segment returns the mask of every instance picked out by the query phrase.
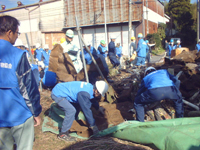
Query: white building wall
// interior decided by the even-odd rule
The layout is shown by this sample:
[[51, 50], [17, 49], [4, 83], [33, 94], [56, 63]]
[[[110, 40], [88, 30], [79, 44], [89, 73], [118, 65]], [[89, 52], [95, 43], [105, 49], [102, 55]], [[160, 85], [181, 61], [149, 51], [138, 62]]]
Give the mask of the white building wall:
[[36, 44], [36, 43], [40, 43], [43, 47], [45, 43], [45, 39], [43, 34], [42, 36], [42, 32], [46, 31], [62, 31], [62, 29], [64, 25], [64, 9], [63, 0], [59, 1], [51, 2], [40, 5], [39, 6], [39, 2], [38, 5], [24, 7], [13, 9], [6, 11], [0, 12], [0, 15], [9, 15], [14, 17], [18, 19], [20, 23], [19, 30], [21, 34], [19, 37], [22, 41], [25, 46], [27, 43], [25, 33], [27, 33], [30, 45], [32, 46]]
[[[110, 38], [112, 35], [116, 37], [116, 39], [115, 44], [120, 43], [122, 45], [123, 49], [122, 51], [124, 55], [128, 55], [128, 48], [129, 50], [128, 41], [128, 25], [123, 25], [121, 28], [121, 24], [120, 26], [108, 27], [108, 31], [107, 29], [108, 35], [108, 43], [105, 43], [108, 45], [110, 41]], [[82, 28], [82, 33], [83, 39], [87, 42], [91, 43], [91, 45], [97, 49], [99, 45], [101, 40], [105, 40], [105, 32], [104, 27], [100, 27], [96, 28], [90, 27], [92, 28]], [[78, 37], [76, 32], [75, 31], [75, 35], [73, 40], [76, 45], [80, 48], [79, 41]], [[134, 30], [133, 32], [133, 37], [134, 35]]]
[[161, 23], [166, 23], [166, 19], [167, 18], [163, 17], [150, 9], [145, 7], [146, 6], [143, 6], [143, 10], [145, 10], [143, 14], [145, 20], [146, 18], [147, 20], [147, 16], [146, 9], [148, 12], [148, 21], [150, 21], [158, 24]]

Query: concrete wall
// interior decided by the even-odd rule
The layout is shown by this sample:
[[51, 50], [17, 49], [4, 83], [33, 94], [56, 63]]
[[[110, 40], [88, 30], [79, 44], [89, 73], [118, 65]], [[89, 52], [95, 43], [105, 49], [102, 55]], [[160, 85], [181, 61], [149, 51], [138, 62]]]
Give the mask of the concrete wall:
[[0, 15], [9, 15], [14, 17], [18, 19], [20, 23], [19, 30], [21, 34], [19, 37], [22, 41], [25, 46], [27, 42], [26, 38], [25, 33], [27, 33], [30, 45], [33, 46], [37, 43], [40, 43], [43, 47], [45, 43], [45, 35], [41, 33], [44, 32], [54, 32], [58, 31], [61, 32], [64, 25], [64, 9], [63, 0], [59, 0], [55, 1], [51, 0], [47, 2], [38, 3], [30, 5], [18, 7], [12, 9], [1, 11], [0, 10]]

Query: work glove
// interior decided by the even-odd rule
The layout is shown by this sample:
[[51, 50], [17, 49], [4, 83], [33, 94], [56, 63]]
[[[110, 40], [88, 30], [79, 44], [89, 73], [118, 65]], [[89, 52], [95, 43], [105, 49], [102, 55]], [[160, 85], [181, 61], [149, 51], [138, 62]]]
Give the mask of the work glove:
[[105, 115], [105, 109], [104, 108], [100, 106], [98, 110], [102, 115]]
[[136, 52], [136, 51], [134, 51], [133, 53], [135, 56]]

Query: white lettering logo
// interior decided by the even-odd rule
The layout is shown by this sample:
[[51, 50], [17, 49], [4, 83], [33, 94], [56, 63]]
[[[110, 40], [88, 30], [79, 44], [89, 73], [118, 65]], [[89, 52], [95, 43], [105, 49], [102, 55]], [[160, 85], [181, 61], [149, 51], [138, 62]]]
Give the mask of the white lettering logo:
[[12, 68], [12, 64], [10, 63], [11, 64], [5, 63], [0, 63], [0, 67], [3, 68], [11, 69]]

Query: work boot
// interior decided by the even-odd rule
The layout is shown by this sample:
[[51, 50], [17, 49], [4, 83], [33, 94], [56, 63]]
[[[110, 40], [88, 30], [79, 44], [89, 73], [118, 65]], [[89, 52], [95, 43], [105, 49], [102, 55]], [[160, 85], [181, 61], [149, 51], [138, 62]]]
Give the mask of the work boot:
[[97, 134], [99, 131], [98, 127], [96, 125], [89, 127], [92, 129], [93, 133], [93, 135]]
[[65, 132], [67, 133], [61, 133], [58, 135], [58, 139], [59, 139], [70, 142], [76, 141], [76, 138], [69, 135], [69, 132]]

